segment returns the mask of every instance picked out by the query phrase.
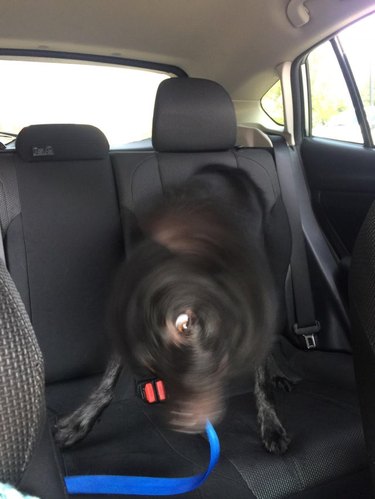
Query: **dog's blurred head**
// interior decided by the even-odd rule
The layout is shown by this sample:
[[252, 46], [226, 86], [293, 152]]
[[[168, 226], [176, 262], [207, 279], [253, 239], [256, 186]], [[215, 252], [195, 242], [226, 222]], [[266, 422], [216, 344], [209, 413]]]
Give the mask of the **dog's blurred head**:
[[174, 428], [191, 432], [202, 431], [207, 418], [215, 422], [223, 411], [223, 393], [227, 381], [247, 368], [256, 367], [263, 361], [271, 346], [275, 329], [274, 290], [262, 238], [262, 213], [261, 202], [251, 190], [247, 176], [237, 170], [211, 167], [198, 173], [180, 189], [176, 189], [153, 205], [153, 209], [142, 219], [142, 227], [146, 237], [129, 258], [119, 279], [114, 298], [114, 330], [117, 349], [133, 367], [145, 367], [165, 382], [169, 396], [168, 405], [170, 421]]

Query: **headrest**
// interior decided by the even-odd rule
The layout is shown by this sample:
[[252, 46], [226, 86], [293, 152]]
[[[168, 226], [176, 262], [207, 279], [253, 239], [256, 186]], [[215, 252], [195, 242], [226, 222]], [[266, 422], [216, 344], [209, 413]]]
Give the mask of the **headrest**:
[[170, 78], [162, 82], [159, 86], [156, 97], [153, 124], [153, 134], [152, 139], [155, 150], [162, 152], [189, 152], [226, 150], [231, 148], [235, 145], [236, 137], [236, 119], [233, 104], [229, 95], [218, 83], [208, 80], [192, 78]]
[[87, 160], [94, 160], [103, 159], [107, 157], [109, 149], [108, 141], [102, 132], [94, 126], [86, 125], [64, 124], [50, 124], [46, 125], [32, 125], [21, 130], [16, 140], [16, 151], [23, 160], [29, 162], [52, 161]]

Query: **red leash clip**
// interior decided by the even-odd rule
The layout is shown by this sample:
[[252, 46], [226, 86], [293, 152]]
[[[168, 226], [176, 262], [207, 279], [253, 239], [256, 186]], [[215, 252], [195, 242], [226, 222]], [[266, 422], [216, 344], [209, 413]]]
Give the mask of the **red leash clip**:
[[159, 379], [153, 379], [155, 380], [150, 380], [143, 382], [138, 385], [138, 391], [142, 399], [146, 402], [151, 404], [163, 402], [167, 399], [166, 393], [165, 386], [163, 381]]

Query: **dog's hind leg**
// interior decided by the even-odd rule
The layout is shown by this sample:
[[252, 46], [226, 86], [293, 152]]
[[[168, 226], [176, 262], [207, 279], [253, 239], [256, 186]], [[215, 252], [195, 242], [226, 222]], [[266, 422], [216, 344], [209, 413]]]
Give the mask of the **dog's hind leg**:
[[273, 389], [272, 383], [266, 362], [264, 365], [258, 368], [255, 373], [255, 387], [254, 392], [257, 409], [257, 419], [260, 436], [264, 446], [270, 453], [277, 454], [282, 454], [287, 450], [290, 440], [284, 428], [277, 415], [272, 391]]
[[288, 365], [284, 357], [278, 350], [274, 349], [272, 353], [268, 356], [267, 361], [267, 365], [268, 375], [271, 380], [272, 384], [276, 389], [280, 389], [286, 392], [291, 392], [296, 384], [301, 380], [301, 376]]
[[77, 409], [71, 414], [63, 417], [58, 420], [55, 426], [54, 437], [57, 444], [61, 447], [67, 447], [72, 445], [86, 436], [92, 428], [95, 423], [102, 412], [109, 404], [112, 400], [116, 383], [121, 371], [122, 367], [120, 360], [116, 357], [112, 357], [109, 362], [101, 380], [99, 384], [89, 396], [87, 400]]

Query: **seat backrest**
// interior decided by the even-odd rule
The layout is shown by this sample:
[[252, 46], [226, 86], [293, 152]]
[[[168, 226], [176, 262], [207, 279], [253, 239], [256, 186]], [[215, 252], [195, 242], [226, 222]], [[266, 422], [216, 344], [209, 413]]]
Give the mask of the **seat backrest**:
[[[264, 213], [262, 232], [281, 295], [283, 294], [286, 274], [290, 258], [290, 236], [288, 219], [281, 198], [279, 185], [272, 154], [268, 149], [236, 148], [236, 120], [233, 104], [227, 92], [218, 84], [209, 80], [190, 78], [174, 78], [163, 81], [160, 85], [156, 97], [153, 125], [153, 143], [156, 153], [115, 155], [113, 159], [118, 185], [121, 208], [128, 233], [132, 236], [131, 226], [136, 223], [132, 217], [140, 219], [154, 197], [173, 187], [182, 183], [199, 169], [208, 165], [216, 165], [243, 169], [251, 180], [255, 193], [261, 197]], [[262, 221], [249, 219], [249, 224], [258, 224]], [[283, 326], [282, 319], [279, 326]]]
[[358, 318], [361, 328], [366, 336], [373, 354], [375, 357], [375, 201], [369, 211], [358, 235], [353, 253], [350, 274], [350, 282], [351, 312]]
[[0, 482], [7, 482], [17, 486], [21, 480], [25, 470], [29, 463], [43, 427], [45, 415], [44, 390], [44, 369], [42, 355], [31, 324], [21, 299], [7, 270], [2, 259], [0, 259], [0, 427], [0, 454], [1, 458], [0, 473]]
[[123, 257], [123, 245], [116, 190], [108, 150], [108, 141], [96, 127], [81, 125], [38, 125], [24, 128], [16, 140], [16, 153], [12, 159], [17, 178], [20, 202], [20, 212], [10, 223], [7, 229], [5, 241], [9, 268], [28, 310], [44, 356], [47, 383], [102, 372], [109, 343], [106, 337], [106, 306], [114, 272]]
[[350, 315], [352, 326], [352, 336], [353, 356], [360, 404], [368, 454], [368, 458], [373, 484], [375, 491], [375, 392], [374, 388], [375, 382], [375, 201], [369, 211], [358, 235], [354, 248], [349, 276], [349, 291]]

